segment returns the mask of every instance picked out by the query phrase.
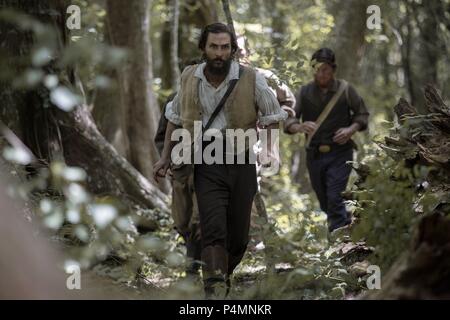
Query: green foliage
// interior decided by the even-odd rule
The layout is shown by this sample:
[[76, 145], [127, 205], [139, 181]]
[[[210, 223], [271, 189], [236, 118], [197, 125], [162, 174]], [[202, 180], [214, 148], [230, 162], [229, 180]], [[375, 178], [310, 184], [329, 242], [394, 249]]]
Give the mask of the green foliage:
[[232, 298], [243, 299], [340, 299], [360, 293], [365, 288], [361, 279], [350, 271], [351, 264], [346, 259], [340, 250], [345, 244], [344, 237], [337, 237], [331, 244], [329, 241], [325, 214], [318, 210], [318, 205], [314, 195], [310, 194], [301, 194], [296, 186], [291, 182], [289, 164], [284, 164], [279, 175], [267, 179], [263, 177], [262, 190], [266, 203], [269, 219], [268, 224], [263, 218], [256, 219], [256, 226], [253, 231], [253, 236], [258, 238], [264, 245], [250, 245], [253, 249], [248, 252], [238, 271], [237, 280], [241, 285], [232, 291]]
[[382, 268], [388, 269], [394, 261], [410, 244], [411, 233], [418, 219], [418, 215], [415, 211], [414, 205], [416, 197], [416, 185], [425, 175], [426, 171], [418, 167], [413, 170], [405, 167], [404, 163], [389, 158], [384, 152], [380, 151], [366, 157], [361, 163], [369, 167], [370, 174], [354, 193], [357, 199], [355, 215], [359, 216], [359, 221], [355, 228], [352, 236], [356, 240], [365, 239], [367, 244], [375, 247], [375, 252], [374, 262]]
[[[201, 286], [198, 281], [183, 280], [184, 252], [181, 239], [170, 227], [170, 222], [160, 217], [156, 211], [129, 207], [116, 198], [93, 196], [86, 188], [86, 174], [83, 169], [70, 167], [61, 160], [49, 164], [31, 179], [10, 188], [10, 193], [30, 203], [32, 211], [28, 218], [39, 220], [44, 228], [64, 247], [69, 260], [123, 283], [134, 285], [143, 278], [156, 292], [157, 297], [178, 298], [201, 297]], [[232, 297], [267, 299], [309, 299], [344, 298], [362, 291], [363, 276], [352, 273], [352, 259], [343, 256], [341, 248], [349, 242], [345, 235], [329, 242], [325, 215], [318, 210], [318, 204], [313, 194], [301, 194], [291, 177], [292, 157], [303, 146], [303, 136], [282, 136], [280, 142], [283, 164], [280, 175], [262, 181], [262, 192], [266, 201], [269, 222], [260, 217], [255, 219], [256, 228], [252, 230], [253, 243], [238, 271]], [[105, 45], [105, 9], [100, 2], [77, 0], [73, 2], [82, 8], [82, 30], [71, 32], [70, 45], [60, 51], [54, 30], [29, 17], [12, 12], [2, 12], [0, 18], [34, 34], [35, 41], [31, 56], [18, 59], [7, 58], [0, 52], [0, 80], [10, 82], [14, 89], [29, 90], [39, 89], [44, 97], [46, 108], [52, 104], [68, 112], [80, 102], [89, 104], [95, 101], [97, 89], [114, 88], [115, 82], [107, 76], [125, 60], [128, 52]], [[421, 184], [429, 172], [422, 167], [406, 168], [403, 162], [394, 160], [385, 152], [379, 152], [366, 136], [360, 139], [362, 163], [368, 166], [370, 174], [354, 193], [357, 200], [351, 203], [359, 219], [351, 235], [355, 241], [363, 240], [376, 249], [370, 260], [386, 270], [409, 245], [412, 231], [420, 214], [428, 214], [449, 196], [429, 188], [417, 192], [416, 186]], [[253, 66], [271, 70], [294, 91], [313, 79], [309, 62], [312, 52], [328, 44], [336, 19], [322, 0], [295, 2], [284, 0], [264, 4], [260, 1], [232, 1], [236, 30], [248, 38]], [[363, 82], [356, 84], [371, 112], [371, 136], [383, 137], [389, 132], [390, 110], [397, 100], [409, 90], [403, 63], [406, 37], [420, 33], [418, 22], [428, 18], [423, 6], [417, 6], [417, 21], [407, 19], [407, 7], [415, 5], [417, 1], [390, 2], [381, 1], [384, 22], [383, 30], [366, 35], [365, 57], [360, 68]], [[163, 27], [171, 16], [166, 0], [153, 1], [151, 24], [156, 90], [162, 100], [171, 92], [162, 89], [161, 73], [163, 68], [161, 51]], [[184, 62], [200, 55], [195, 49], [200, 25], [199, 21], [183, 21], [180, 28], [180, 47], [193, 56], [180, 57]], [[412, 44], [413, 80], [420, 79], [428, 68], [418, 67], [425, 62], [421, 54], [424, 44], [422, 40]], [[16, 163], [16, 171], [20, 171], [32, 160], [25, 150], [9, 147], [3, 153], [6, 160]], [[144, 217], [160, 222], [158, 231], [142, 235], [136, 231], [136, 222]], [[66, 69], [75, 70], [85, 89], [84, 93], [68, 84]], [[447, 49], [449, 43], [444, 23], [440, 21], [438, 37]], [[448, 57], [443, 53], [437, 60], [438, 70], [448, 70]], [[442, 84], [448, 83], [448, 72], [440, 72], [437, 80]], [[182, 2], [185, 10], [192, 12], [201, 4], [189, 5]], [[401, 29], [406, 22], [411, 23], [411, 34]], [[415, 87], [423, 86], [419, 80]]]
[[270, 32], [265, 31], [265, 26], [270, 25], [270, 20], [275, 18], [271, 17], [272, 12], [266, 12], [266, 19], [257, 19], [253, 24], [245, 23], [241, 23], [240, 19], [252, 19], [244, 14], [237, 15], [236, 29], [248, 38], [250, 51], [250, 60], [255, 66], [273, 71], [282, 81], [290, 86], [294, 92], [299, 86], [312, 80], [311, 68], [309, 63], [312, 53], [323, 45], [331, 31], [333, 24], [333, 17], [327, 14], [325, 6], [322, 1], [317, 1], [315, 5], [301, 5], [303, 10], [292, 10], [291, 5], [283, 2], [277, 2], [278, 11], [291, 14], [291, 18], [287, 19], [284, 23], [286, 30], [281, 46], [274, 46], [273, 39]]
[[[101, 275], [110, 277], [122, 284], [134, 285], [157, 270], [161, 278], [167, 278], [173, 281], [173, 276], [180, 276], [185, 265], [184, 253], [167, 218], [160, 216], [158, 211], [139, 207], [131, 207], [125, 202], [107, 195], [97, 196], [90, 193], [87, 188], [87, 173], [81, 168], [66, 166], [62, 154], [56, 154], [51, 162], [40, 165], [32, 175], [27, 175], [24, 166], [31, 165], [36, 168], [36, 163], [29, 151], [19, 145], [7, 146], [3, 151], [3, 157], [13, 165], [12, 174], [21, 178], [26, 178], [9, 187], [9, 195], [26, 202], [29, 209], [27, 218], [36, 221], [42, 227], [38, 233], [49, 234], [64, 251], [68, 264], [78, 264], [83, 270], [92, 269]], [[103, 85], [101, 81], [97, 81], [104, 71], [117, 65], [125, 57], [122, 51], [98, 43], [98, 38], [85, 35], [81, 38], [75, 38], [65, 47], [57, 51], [55, 33], [53, 29], [30, 17], [14, 12], [2, 12], [1, 18], [34, 35], [35, 40], [29, 57], [10, 59], [9, 69], [2, 74], [4, 80], [11, 84], [11, 90], [21, 90], [25, 92], [39, 92], [44, 102], [44, 108], [56, 107], [68, 112], [81, 103], [87, 103], [84, 96], [69, 84], [66, 70], [74, 68], [91, 72], [82, 81], [93, 84], [87, 90], [94, 90]], [[143, 218], [155, 222], [158, 231], [146, 234], [139, 234], [136, 226]]]
[[[88, 25], [71, 37], [67, 46], [59, 48], [55, 29], [42, 23], [27, 15], [11, 11], [2, 11], [0, 18], [14, 25], [21, 30], [31, 32], [34, 37], [33, 46], [30, 57], [9, 57], [9, 63], [1, 72], [1, 80], [11, 83], [13, 89], [22, 89], [27, 90], [40, 89], [48, 94], [47, 107], [51, 103], [65, 111], [70, 111], [77, 105], [81, 103], [91, 103], [95, 95], [96, 90], [113, 87], [114, 83], [105, 73], [118, 66], [126, 57], [126, 53], [122, 49], [111, 47], [100, 42], [101, 38], [95, 28]], [[66, 70], [76, 70], [83, 84], [83, 89], [71, 85]]]
[[[98, 197], [89, 193], [85, 186], [87, 175], [81, 168], [69, 167], [62, 162], [53, 161], [48, 169], [44, 168], [27, 181], [10, 186], [9, 191], [10, 195], [29, 204], [28, 218], [38, 222], [43, 227], [38, 233], [50, 234], [57, 244], [64, 249], [67, 263], [79, 265], [82, 270], [94, 270], [98, 275], [107, 277], [123, 285], [134, 286], [143, 279], [155, 288], [169, 286], [174, 280], [182, 275], [186, 261], [184, 252], [171, 227], [170, 221], [164, 221], [156, 212], [136, 207], [130, 207], [115, 198], [107, 196]], [[144, 217], [159, 222], [158, 232], [139, 234], [135, 225]], [[8, 157], [14, 161], [13, 175], [21, 170], [23, 157]], [[186, 283], [179, 289], [184, 291], [188, 290], [198, 291], [197, 287]]]

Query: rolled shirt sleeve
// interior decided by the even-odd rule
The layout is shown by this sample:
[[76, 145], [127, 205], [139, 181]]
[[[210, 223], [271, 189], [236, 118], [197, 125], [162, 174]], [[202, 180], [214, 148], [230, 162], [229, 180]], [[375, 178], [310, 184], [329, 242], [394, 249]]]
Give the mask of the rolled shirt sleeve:
[[352, 112], [352, 123], [359, 123], [360, 127], [359, 131], [363, 131], [367, 129], [368, 125], [369, 112], [368, 111], [364, 101], [362, 98], [351, 85], [348, 88], [348, 101], [350, 108]]
[[293, 116], [289, 116], [289, 117], [284, 123], [284, 132], [287, 134], [293, 134], [289, 131], [289, 127], [294, 124], [299, 124], [300, 122], [300, 118], [302, 114], [302, 101], [301, 103], [302, 98], [301, 94], [302, 92], [302, 88], [299, 88], [295, 95], [295, 108], [294, 106], [295, 117]]
[[173, 100], [168, 103], [166, 107], [166, 109], [165, 116], [167, 120], [178, 126], [182, 126], [182, 120], [180, 114], [180, 106], [178, 94], [173, 98]]
[[256, 74], [255, 89], [255, 93], [256, 103], [259, 109], [259, 114], [258, 118], [260, 125], [265, 126], [285, 120], [288, 116], [286, 111], [282, 110], [275, 96], [265, 80], [264, 76], [257, 72]]
[[277, 99], [282, 107], [285, 106], [294, 109], [296, 103], [296, 99], [293, 93], [290, 89], [286, 84], [282, 83], [277, 89]]

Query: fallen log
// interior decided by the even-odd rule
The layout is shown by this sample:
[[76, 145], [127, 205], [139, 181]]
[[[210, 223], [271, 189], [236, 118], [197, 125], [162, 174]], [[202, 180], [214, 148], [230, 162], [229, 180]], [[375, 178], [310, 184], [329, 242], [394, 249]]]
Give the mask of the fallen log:
[[425, 86], [425, 103], [429, 113], [424, 115], [418, 115], [414, 108], [405, 100], [401, 100], [394, 109], [399, 121], [400, 128], [394, 132], [392, 136], [385, 139], [385, 144], [380, 146], [391, 149], [389, 155], [394, 154], [396, 159], [415, 159], [415, 163], [435, 168], [429, 172], [426, 182], [427, 188], [437, 199], [436, 204], [429, 212], [422, 212], [408, 250], [401, 255], [382, 278], [381, 290], [368, 292], [363, 298], [374, 299], [450, 299], [450, 173], [450, 110], [436, 89], [431, 86]]

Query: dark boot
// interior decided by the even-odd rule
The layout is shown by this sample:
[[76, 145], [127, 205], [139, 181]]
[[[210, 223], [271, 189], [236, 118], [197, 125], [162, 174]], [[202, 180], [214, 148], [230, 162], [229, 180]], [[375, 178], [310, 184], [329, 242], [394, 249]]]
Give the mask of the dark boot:
[[187, 276], [198, 276], [201, 264], [201, 241], [192, 240], [188, 240], [186, 243], [187, 257], [189, 261], [186, 271]]
[[204, 264], [202, 270], [203, 275], [204, 287], [206, 299], [224, 299], [226, 295], [226, 285], [225, 280], [227, 274], [228, 264], [228, 256], [227, 252], [225, 248], [221, 246], [216, 245], [214, 246], [209, 246], [205, 247], [202, 251], [202, 261]]

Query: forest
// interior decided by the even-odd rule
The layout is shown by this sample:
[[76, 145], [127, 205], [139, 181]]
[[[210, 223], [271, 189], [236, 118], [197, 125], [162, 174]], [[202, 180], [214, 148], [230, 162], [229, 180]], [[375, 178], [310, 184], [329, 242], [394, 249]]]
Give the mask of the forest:
[[278, 175], [257, 177], [259, 186], [252, 208], [249, 241], [245, 255], [233, 274], [233, 284], [227, 298], [241, 300], [450, 299], [450, 0], [272, 0], [0, 0], [0, 299], [204, 299], [201, 277], [188, 277], [185, 240], [174, 228], [171, 177], [155, 180], [154, 166], [161, 157], [154, 139], [168, 98], [177, 92], [184, 67], [204, 58], [198, 44], [203, 27], [218, 21], [228, 25], [240, 37], [244, 37], [249, 66], [268, 70], [295, 93], [314, 79], [310, 56], [323, 46], [336, 52], [337, 78], [349, 81], [363, 99], [370, 114], [368, 130], [353, 135], [358, 150], [350, 164], [353, 169], [343, 198], [354, 219], [350, 226], [328, 233], [326, 214], [321, 210], [308, 173], [305, 134], [288, 135], [280, 130], [279, 143], [281, 166]]

